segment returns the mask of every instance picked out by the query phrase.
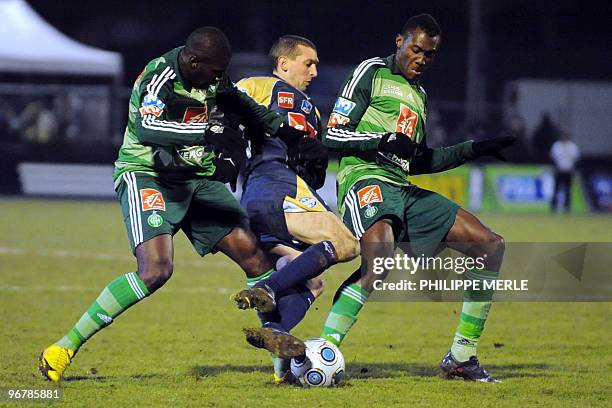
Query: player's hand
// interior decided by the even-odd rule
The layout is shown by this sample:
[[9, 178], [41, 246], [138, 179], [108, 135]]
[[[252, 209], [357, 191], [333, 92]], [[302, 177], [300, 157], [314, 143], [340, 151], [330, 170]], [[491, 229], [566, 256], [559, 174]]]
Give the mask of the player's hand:
[[224, 183], [230, 183], [232, 191], [236, 191], [236, 185], [238, 176], [241, 168], [246, 158], [246, 154], [244, 150], [240, 151], [233, 151], [221, 150], [217, 155], [214, 162], [216, 168], [212, 176], [212, 179]]
[[516, 142], [517, 138], [514, 136], [505, 136], [488, 139], [481, 141], [477, 141], [472, 143], [472, 148], [473, 152], [476, 157], [488, 156], [492, 156], [502, 161], [507, 161], [506, 157], [502, 155], [500, 151], [510, 146]]
[[301, 139], [308, 135], [308, 130], [299, 130], [291, 126], [284, 121], [280, 126], [276, 133], [273, 135], [283, 141], [289, 147], [291, 147], [298, 143]]
[[216, 93], [217, 97], [222, 96], [230, 96], [237, 92], [235, 85], [231, 80], [228, 72], [226, 70], [219, 79], [217, 83]]
[[416, 152], [417, 146], [410, 137], [402, 133], [386, 133], [381, 139], [378, 145], [378, 150], [377, 157], [381, 160], [399, 166], [403, 171], [408, 172], [409, 170], [409, 164]]
[[213, 124], [205, 131], [204, 138], [206, 143], [213, 146], [224, 150], [233, 151], [240, 150], [244, 151], [246, 147], [246, 142], [243, 138], [241, 133], [227, 126], [219, 124]]
[[327, 149], [318, 139], [311, 137], [302, 137], [296, 141], [298, 142], [289, 146], [288, 155], [289, 162], [295, 162], [297, 163], [311, 160], [328, 159], [328, 153]]
[[325, 176], [328, 163], [328, 152], [325, 146], [317, 139], [309, 137], [303, 137], [297, 142], [290, 146], [288, 152], [288, 164], [301, 178], [305, 180], [307, 184], [315, 189], [321, 188], [325, 181]]

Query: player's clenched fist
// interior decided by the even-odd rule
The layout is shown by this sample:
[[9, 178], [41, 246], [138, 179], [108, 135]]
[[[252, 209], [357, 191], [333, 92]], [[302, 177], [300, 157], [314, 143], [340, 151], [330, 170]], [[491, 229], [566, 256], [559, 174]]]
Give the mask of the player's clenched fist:
[[396, 133], [386, 133], [381, 139], [378, 145], [378, 158], [396, 165], [400, 167], [403, 171], [408, 172], [409, 170], [409, 164], [416, 151], [416, 145], [409, 136], [398, 132]]

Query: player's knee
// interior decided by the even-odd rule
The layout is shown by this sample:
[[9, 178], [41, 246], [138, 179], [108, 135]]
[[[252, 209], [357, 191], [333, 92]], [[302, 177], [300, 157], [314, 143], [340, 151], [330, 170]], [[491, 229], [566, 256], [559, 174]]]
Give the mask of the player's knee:
[[316, 299], [317, 298], [324, 292], [324, 282], [322, 278], [320, 277], [316, 277], [311, 279], [306, 282], [306, 285]]
[[265, 256], [262, 250], [255, 246], [252, 250], [245, 251], [240, 259], [239, 263], [241, 267], [245, 272], [248, 277], [255, 277], [260, 275], [268, 271], [272, 267], [269, 261]]
[[486, 240], [486, 251], [489, 255], [494, 256], [499, 256], [504, 254], [505, 248], [505, 242], [502, 236], [490, 230]]
[[138, 272], [139, 276], [143, 281], [151, 293], [163, 286], [170, 278], [173, 272], [173, 263], [171, 258], [162, 256], [151, 259], [148, 259], [144, 268], [139, 268]]
[[358, 240], [347, 230], [346, 232], [342, 232], [335, 234], [331, 241], [335, 248], [338, 262], [344, 262], [349, 261], [359, 256], [360, 252], [360, 244]]

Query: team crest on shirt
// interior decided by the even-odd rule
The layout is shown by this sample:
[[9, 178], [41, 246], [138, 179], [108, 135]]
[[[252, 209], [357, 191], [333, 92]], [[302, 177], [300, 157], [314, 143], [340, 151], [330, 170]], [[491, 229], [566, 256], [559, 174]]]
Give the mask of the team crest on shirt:
[[350, 119], [346, 116], [344, 116], [335, 112], [332, 112], [329, 118], [329, 120], [327, 126], [328, 128], [334, 127], [337, 125], [344, 125], [348, 123]]
[[305, 114], [309, 115], [311, 112], [313, 107], [311, 103], [308, 100], [304, 99], [301, 103], [301, 109]]
[[383, 202], [382, 192], [381, 191], [380, 186], [376, 185], [370, 185], [358, 190], [357, 194], [359, 201], [360, 208], [362, 208], [376, 202]]
[[403, 104], [400, 104], [400, 113], [396, 123], [396, 132], [399, 132], [405, 134], [414, 140], [415, 131], [416, 129], [419, 117], [418, 113], [412, 110], [407, 106]]
[[163, 112], [165, 105], [156, 95], [148, 94], [144, 98], [141, 105], [139, 110], [142, 117], [150, 114], [159, 117]]
[[204, 123], [208, 122], [208, 110], [206, 105], [199, 107], [188, 107], [185, 111], [182, 122], [185, 123]]
[[142, 211], [160, 210], [165, 211], [165, 202], [163, 198], [162, 193], [157, 190], [153, 189], [145, 188], [147, 189], [140, 189], [140, 195], [142, 207]]

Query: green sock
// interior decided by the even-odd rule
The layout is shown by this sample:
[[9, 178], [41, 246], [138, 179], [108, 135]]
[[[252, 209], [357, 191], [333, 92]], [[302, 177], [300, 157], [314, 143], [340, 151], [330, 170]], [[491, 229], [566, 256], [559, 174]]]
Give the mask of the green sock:
[[367, 299], [369, 294], [357, 284], [355, 283], [346, 286], [342, 286], [338, 291], [330, 312], [325, 323], [320, 337], [325, 339], [339, 346], [350, 329], [357, 320], [357, 316]]
[[117, 278], [108, 284], [101, 293], [96, 300], [67, 334], [55, 344], [77, 351], [82, 344], [100, 330], [112, 323], [113, 319], [133, 305], [148, 296], [149, 292], [143, 281], [139, 277], [136, 272], [132, 272]]
[[274, 269], [270, 269], [270, 270], [259, 276], [252, 278], [247, 278], [247, 286], [248, 288], [252, 288], [256, 283], [272, 274], [276, 270]]
[[[461, 362], [469, 360], [470, 356], [477, 356], [477, 343], [481, 336], [491, 305], [493, 290], [480, 291], [470, 290], [464, 291], [464, 300], [460, 320], [451, 348], [451, 352], [456, 359]], [[465, 278], [477, 281], [488, 281], [495, 280], [499, 273], [495, 271], [467, 271]]]

